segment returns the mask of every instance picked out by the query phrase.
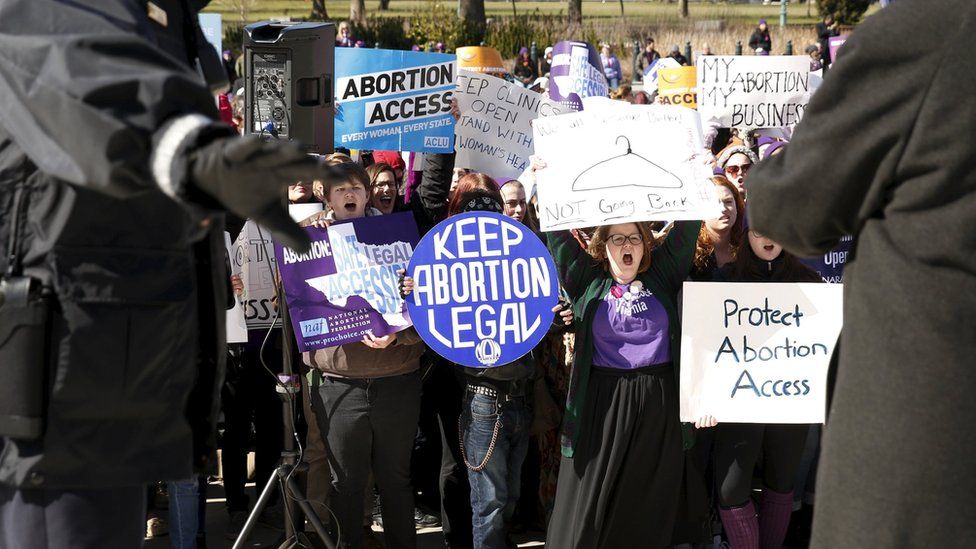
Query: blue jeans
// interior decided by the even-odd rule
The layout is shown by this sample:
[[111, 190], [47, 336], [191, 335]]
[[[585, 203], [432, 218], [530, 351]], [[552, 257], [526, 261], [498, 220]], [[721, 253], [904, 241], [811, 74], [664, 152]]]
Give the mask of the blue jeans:
[[[461, 419], [462, 436], [470, 486], [474, 548], [479, 549], [505, 549], [508, 527], [520, 495], [520, 477], [522, 465], [527, 453], [530, 434], [531, 412], [524, 397], [498, 402], [495, 398], [466, 391]], [[496, 427], [497, 432], [494, 448], [486, 463], [486, 458]], [[484, 468], [479, 471], [471, 470], [483, 464]]]
[[608, 85], [611, 92], [615, 90], [619, 87], [619, 78], [608, 78]]
[[170, 542], [172, 549], [196, 549], [198, 532], [202, 523], [200, 519], [201, 512], [199, 482], [198, 477], [194, 476], [188, 479], [168, 482]]

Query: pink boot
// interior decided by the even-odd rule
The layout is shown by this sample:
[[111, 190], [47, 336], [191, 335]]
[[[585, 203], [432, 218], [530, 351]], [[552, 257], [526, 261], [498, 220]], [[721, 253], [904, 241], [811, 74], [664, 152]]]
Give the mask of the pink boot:
[[786, 535], [792, 512], [793, 498], [793, 492], [779, 493], [764, 487], [762, 494], [759, 517], [759, 548], [764, 549], [781, 549]]
[[732, 549], [759, 549], [759, 528], [758, 519], [751, 499], [743, 506], [726, 509], [720, 507], [719, 511], [724, 530]]

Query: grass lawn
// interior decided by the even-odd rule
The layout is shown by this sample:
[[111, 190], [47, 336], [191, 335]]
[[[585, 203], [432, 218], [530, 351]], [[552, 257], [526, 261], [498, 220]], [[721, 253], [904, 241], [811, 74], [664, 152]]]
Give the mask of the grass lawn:
[[[205, 11], [222, 13], [224, 22], [240, 21], [239, 8], [242, 4], [248, 6], [247, 19], [253, 21], [284, 17], [303, 17], [309, 15], [311, 8], [310, 0], [214, 0]], [[691, 18], [701, 20], [720, 19], [730, 23], [755, 23], [761, 16], [768, 20], [771, 28], [776, 28], [779, 20], [780, 6], [776, 4], [766, 6], [759, 4], [735, 4], [704, 2], [691, 2], [689, 9]], [[679, 20], [678, 4], [643, 0], [624, 0], [624, 13], [627, 19], [642, 18], [664, 21], [671, 19]], [[433, 0], [391, 0], [389, 10], [385, 12], [378, 11], [378, 0], [366, 0], [367, 15], [398, 16], [408, 16], [416, 11], [429, 9]], [[615, 18], [620, 16], [620, 0], [595, 1], [583, 0], [583, 18]], [[526, 1], [516, 0], [515, 10], [520, 14], [537, 11], [548, 14], [566, 13], [567, 3], [559, 1]], [[806, 3], [801, 4], [794, 2], [789, 5], [788, 25], [811, 25], [819, 21], [815, 5], [808, 7]], [[487, 16], [512, 16], [512, 1], [486, 0], [485, 4]], [[349, 2], [342, 0], [326, 0], [326, 6], [329, 16], [336, 19], [347, 17], [349, 12]], [[456, 2], [446, 2], [447, 6], [454, 6]]]

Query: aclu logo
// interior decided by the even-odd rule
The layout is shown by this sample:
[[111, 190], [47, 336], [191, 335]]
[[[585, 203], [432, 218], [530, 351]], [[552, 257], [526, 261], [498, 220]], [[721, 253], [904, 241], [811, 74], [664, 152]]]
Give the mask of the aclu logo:
[[450, 145], [450, 137], [441, 137], [427, 136], [424, 140], [424, 147], [444, 148], [448, 148]]
[[328, 333], [329, 329], [325, 318], [319, 318], [300, 322], [300, 326], [303, 337], [310, 337]]
[[482, 339], [478, 344], [475, 350], [477, 360], [484, 366], [492, 366], [499, 360], [501, 353], [501, 349], [499, 344], [493, 340], [489, 339]]

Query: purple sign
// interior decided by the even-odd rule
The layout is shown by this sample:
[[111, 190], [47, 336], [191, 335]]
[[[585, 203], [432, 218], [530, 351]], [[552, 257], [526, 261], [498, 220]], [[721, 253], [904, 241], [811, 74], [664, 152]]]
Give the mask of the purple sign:
[[275, 242], [275, 252], [298, 347], [302, 352], [361, 341], [367, 332], [379, 337], [405, 329], [412, 325], [405, 304], [399, 293], [397, 271], [406, 269], [420, 238], [412, 213], [406, 212], [388, 215], [367, 217], [332, 224], [327, 230], [311, 227], [305, 229], [312, 241], [311, 251], [302, 255]]
[[850, 256], [853, 240], [853, 236], [846, 236], [841, 239], [840, 244], [834, 249], [821, 256], [810, 258], [802, 258], [801, 262], [811, 268], [818, 272], [818, 273], [826, 283], [842, 283], [843, 279], [843, 270]]
[[830, 58], [832, 62], [836, 61], [837, 57], [838, 51], [841, 47], [846, 41], [849, 35], [845, 34], [844, 35], [834, 36], [828, 38], [828, 47]]
[[594, 46], [584, 42], [563, 41], [555, 44], [550, 72], [550, 83], [549, 94], [551, 99], [576, 111], [583, 110], [582, 98], [593, 96], [607, 97], [610, 92], [599, 53]]

